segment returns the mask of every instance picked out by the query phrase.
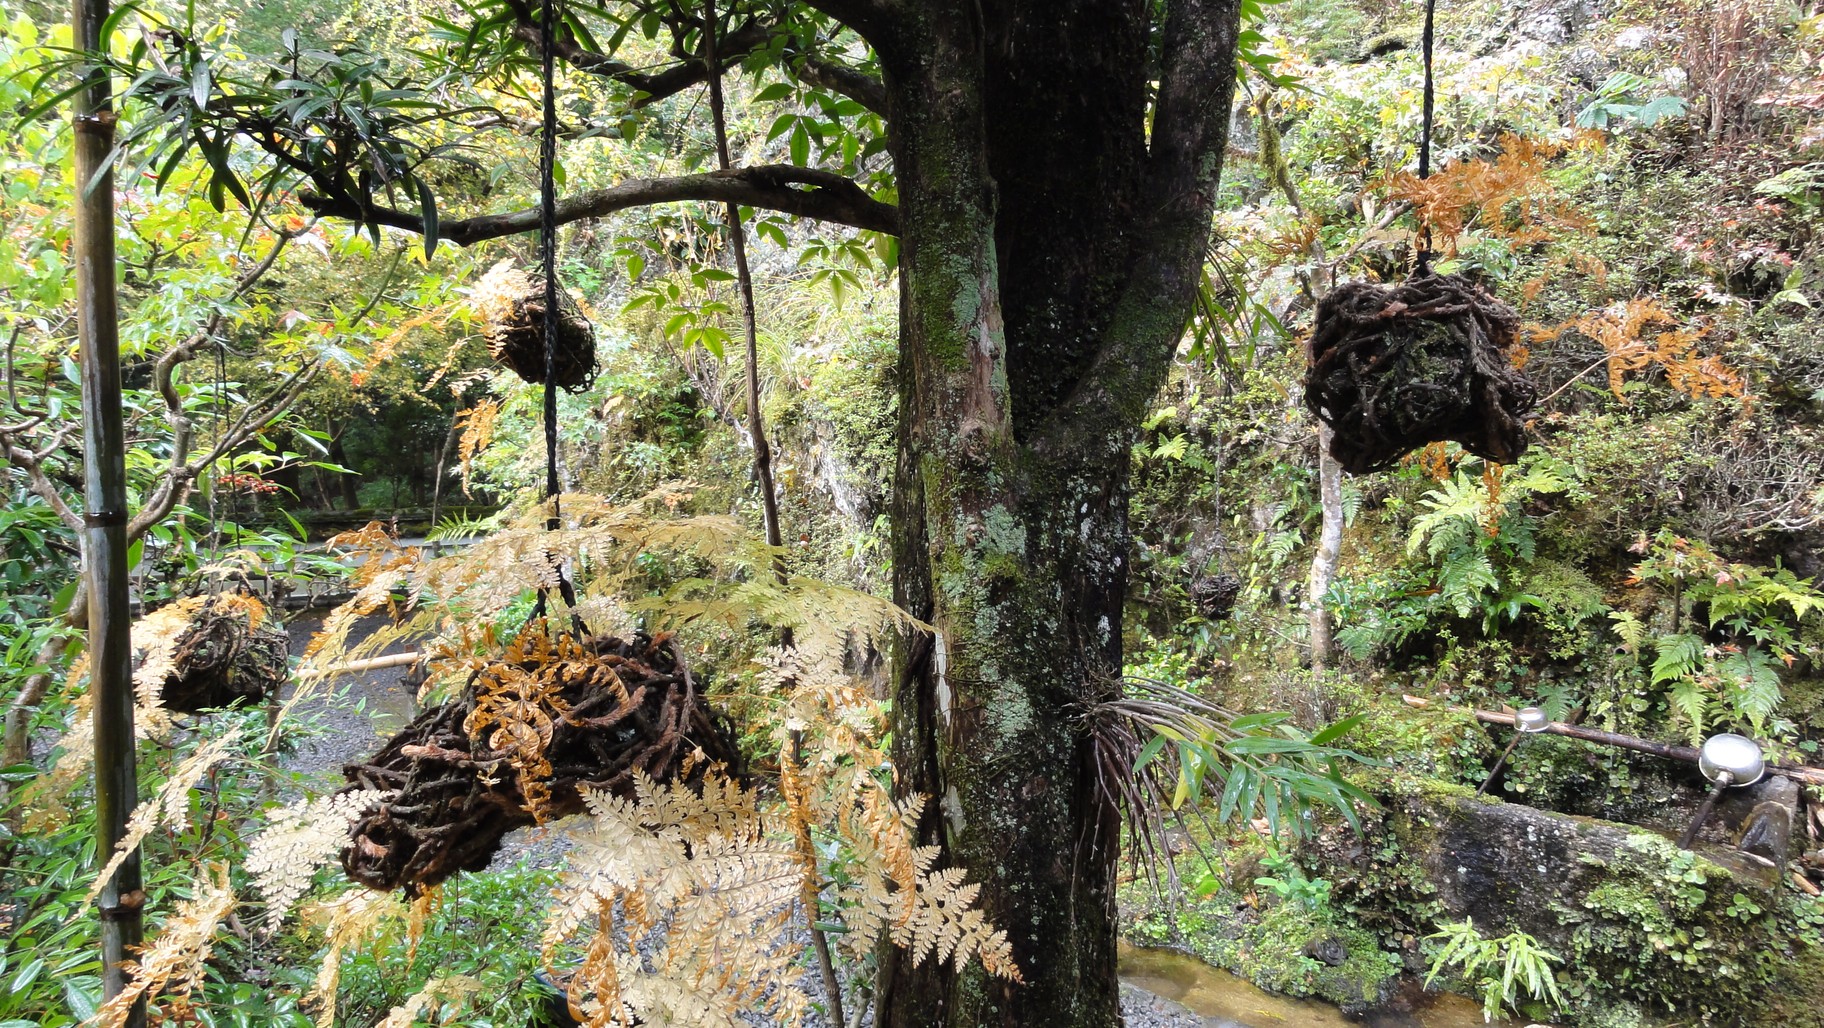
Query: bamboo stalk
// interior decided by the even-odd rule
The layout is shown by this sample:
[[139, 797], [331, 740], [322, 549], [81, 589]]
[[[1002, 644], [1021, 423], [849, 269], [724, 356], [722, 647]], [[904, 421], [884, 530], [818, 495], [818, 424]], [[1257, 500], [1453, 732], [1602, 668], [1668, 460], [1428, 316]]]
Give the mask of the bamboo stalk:
[[326, 678], [413, 665], [426, 658], [422, 652], [412, 651], [352, 661], [320, 668], [307, 668], [299, 672], [297, 677], [301, 679]]
[[[1543, 733], [1559, 735], [1608, 746], [1636, 751], [1663, 758], [1694, 764], [1698, 763], [1699, 751], [1693, 747], [1662, 743], [1636, 737], [1553, 721], [1543, 729]], [[1771, 763], [1767, 765], [1769, 771], [1806, 785], [1824, 786], [1824, 768]], [[1485, 723], [1512, 727], [1516, 716], [1504, 712], [1472, 710], [1474, 716]]]
[[[116, 283], [114, 184], [110, 167], [116, 124], [108, 73], [98, 59], [108, 51], [101, 29], [108, 16], [108, 0], [73, 0], [72, 23], [74, 46], [99, 58], [83, 71], [84, 87], [73, 97], [75, 188], [73, 248], [81, 362], [85, 505], [83, 540], [89, 601], [88, 635], [93, 703], [98, 858], [105, 861], [118, 848], [137, 800], [126, 539], [128, 521]], [[104, 1000], [120, 995], [129, 984], [124, 965], [142, 940], [143, 891], [137, 847], [99, 891]], [[133, 1005], [123, 1023], [128, 1028], [142, 1028], [145, 1016], [143, 1000]]]

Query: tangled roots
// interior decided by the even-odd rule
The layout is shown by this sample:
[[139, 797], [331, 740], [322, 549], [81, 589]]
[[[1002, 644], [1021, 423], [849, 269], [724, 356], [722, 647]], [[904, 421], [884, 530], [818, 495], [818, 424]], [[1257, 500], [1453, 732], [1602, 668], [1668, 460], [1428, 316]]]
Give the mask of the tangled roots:
[[1405, 455], [1429, 443], [1448, 439], [1487, 459], [1510, 463], [1524, 453], [1526, 419], [1536, 400], [1535, 388], [1509, 359], [1519, 318], [1513, 310], [1462, 276], [1438, 274], [1389, 285], [1353, 282], [1337, 286], [1319, 303], [1310, 348], [1311, 365], [1305, 383], [1305, 405], [1335, 431], [1330, 452], [1343, 468], [1355, 474], [1387, 469]]
[[172, 652], [172, 667], [161, 688], [161, 703], [169, 709], [188, 713], [228, 706], [239, 700], [258, 701], [281, 687], [288, 677], [289, 638], [283, 627], [272, 620], [258, 603], [241, 597], [219, 595], [208, 598], [196, 611], [190, 623], [176, 639]]
[[414, 895], [458, 872], [485, 868], [510, 830], [584, 811], [584, 786], [630, 798], [639, 774], [661, 782], [698, 782], [713, 765], [736, 769], [740, 758], [731, 737], [703, 698], [674, 643], [641, 635], [629, 641], [611, 637], [549, 639], [539, 652], [489, 664], [473, 673], [462, 698], [425, 710], [366, 763], [346, 765], [347, 790], [374, 789], [394, 792], [355, 823], [341, 861], [349, 878], [380, 890], [402, 888]]
[[[546, 303], [543, 283], [516, 267], [510, 259], [495, 264], [482, 278], [473, 292], [474, 307], [480, 316], [491, 356], [528, 383], [543, 383], [546, 371], [544, 320]], [[554, 384], [572, 392], [584, 391], [593, 380], [595, 369], [595, 344], [593, 327], [574, 299], [559, 288]]]

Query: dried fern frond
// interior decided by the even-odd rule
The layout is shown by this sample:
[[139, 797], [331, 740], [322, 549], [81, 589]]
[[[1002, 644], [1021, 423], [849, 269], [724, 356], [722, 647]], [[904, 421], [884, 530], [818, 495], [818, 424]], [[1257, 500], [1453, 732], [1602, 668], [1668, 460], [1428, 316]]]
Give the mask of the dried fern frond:
[[113, 1028], [124, 1024], [139, 998], [155, 998], [165, 993], [181, 1001], [200, 986], [217, 927], [233, 906], [234, 897], [225, 863], [206, 870], [191, 898], [181, 901], [154, 941], [143, 950], [138, 961], [130, 961], [124, 966], [130, 978], [125, 989], [107, 1002], [86, 1025]]
[[307, 890], [316, 871], [334, 860], [350, 842], [349, 827], [364, 813], [393, 794], [386, 792], [362, 790], [300, 800], [273, 813], [266, 828], [250, 843], [243, 867], [254, 878], [254, 887], [266, 904], [265, 924], [268, 931], [276, 931], [288, 911]]
[[[649, 1023], [730, 1024], [742, 1008], [762, 1007], [789, 1021], [804, 1010], [804, 998], [795, 985], [797, 949], [786, 936], [800, 892], [800, 868], [795, 848], [759, 809], [751, 791], [725, 780], [709, 779], [700, 794], [688, 787], [660, 784], [642, 776], [631, 799], [592, 789], [586, 793], [592, 821], [569, 855], [570, 866], [557, 892], [558, 902], [547, 923], [541, 951], [548, 966], [585, 925], [593, 926], [584, 963], [571, 980], [570, 999], [590, 1024], [606, 1024], [626, 1015], [625, 1006]], [[646, 940], [657, 942], [649, 963], [641, 959], [637, 945]], [[623, 936], [629, 949], [616, 949]]]
[[410, 1028], [423, 1013], [438, 1003], [447, 1007], [464, 1005], [481, 990], [482, 982], [467, 975], [438, 975], [427, 981], [424, 986], [402, 1003], [392, 1008], [387, 1017], [378, 1024], [376, 1028]]
[[1472, 225], [1490, 234], [1509, 239], [1518, 245], [1553, 239], [1568, 231], [1585, 231], [1591, 226], [1588, 219], [1558, 199], [1556, 187], [1546, 176], [1549, 160], [1565, 150], [1562, 144], [1507, 133], [1500, 138], [1501, 153], [1491, 160], [1454, 161], [1426, 179], [1405, 171], [1388, 178], [1386, 185], [1390, 198], [1411, 203], [1419, 220], [1443, 254], [1455, 254], [1465, 231]]
[[501, 409], [499, 401], [494, 398], [484, 398], [473, 406], [458, 413], [456, 422], [461, 428], [458, 449], [462, 488], [465, 495], [469, 494], [473, 462], [490, 445]]
[[845, 819], [843, 835], [858, 854], [855, 885], [844, 893], [853, 903], [849, 913], [850, 935], [859, 946], [884, 934], [920, 963], [929, 958], [953, 961], [959, 969], [974, 957], [992, 974], [1014, 981], [1023, 981], [1003, 930], [994, 927], [974, 905], [980, 885], [967, 883], [964, 868], [933, 869], [940, 852], [938, 846], [915, 846], [915, 826], [927, 798], [898, 804], [877, 785], [860, 789], [855, 813]]
[[1629, 300], [1583, 316], [1557, 328], [1540, 331], [1548, 336], [1570, 327], [1599, 343], [1608, 354], [1607, 369], [1609, 386], [1614, 397], [1623, 404], [1628, 402], [1622, 388], [1627, 375], [1657, 366], [1665, 373], [1668, 386], [1692, 398], [1740, 397], [1746, 393], [1745, 379], [1717, 356], [1699, 354], [1696, 344], [1708, 331], [1702, 326], [1680, 327], [1684, 319], [1652, 297]]
[[[136, 740], [164, 740], [174, 728], [173, 714], [163, 703], [164, 686], [178, 668], [180, 643], [211, 596], [183, 597], [136, 620], [131, 627], [131, 645], [136, 662], [133, 678], [135, 696], [134, 725]], [[24, 792], [28, 827], [40, 830], [60, 818], [64, 800], [75, 787], [88, 778], [93, 760], [93, 696], [85, 689], [73, 700], [68, 730], [52, 745], [60, 756], [49, 772], [34, 780]], [[72, 693], [86, 685], [90, 669], [87, 653], [75, 660], [63, 684]], [[256, 598], [223, 596], [221, 601], [239, 605], [257, 625], [265, 617], [264, 608]]]
[[208, 773], [221, 763], [233, 756], [241, 740], [238, 733], [231, 732], [199, 747], [179, 764], [155, 794], [137, 807], [127, 823], [126, 831], [85, 897], [85, 904], [95, 899], [130, 855], [161, 822], [175, 832], [188, 826], [189, 795]]
[[[429, 560], [418, 548], [398, 546], [377, 523], [330, 541], [362, 559], [352, 599], [332, 614], [305, 654], [313, 666], [369, 656], [398, 641], [441, 637], [450, 648], [463, 627], [494, 620], [535, 591], [556, 589], [562, 569], [579, 594], [578, 613], [586, 618], [614, 607], [648, 615], [655, 630], [710, 625], [742, 629], [755, 622], [784, 627], [816, 626], [821, 630], [867, 638], [888, 627], [920, 632], [928, 628], [889, 602], [858, 591], [796, 576], [781, 585], [772, 574], [779, 552], [749, 535], [735, 519], [720, 515], [679, 516], [676, 512], [690, 497], [683, 487], [668, 485], [632, 503], [613, 503], [591, 494], [567, 494], [560, 499], [565, 528], [546, 530], [548, 507], [540, 504], [501, 521], [500, 529], [455, 553]], [[685, 579], [661, 595], [652, 596], [641, 558], [662, 554], [697, 561], [711, 573]], [[354, 646], [347, 639], [355, 622], [385, 608], [395, 621]], [[432, 674], [450, 674], [433, 663]]]
[[406, 906], [391, 893], [356, 888], [318, 902], [308, 907], [310, 919], [324, 921], [325, 951], [313, 986], [302, 1002], [306, 1005], [318, 1005], [316, 1023], [319, 1028], [333, 1028], [343, 956], [364, 940], [378, 933], [379, 925], [390, 919], [398, 919], [404, 916]]

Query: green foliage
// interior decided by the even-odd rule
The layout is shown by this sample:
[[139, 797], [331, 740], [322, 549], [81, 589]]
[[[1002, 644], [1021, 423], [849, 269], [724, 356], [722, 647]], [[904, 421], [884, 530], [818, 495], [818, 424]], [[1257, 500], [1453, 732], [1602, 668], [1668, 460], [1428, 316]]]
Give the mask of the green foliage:
[[1767, 568], [1724, 561], [1706, 544], [1662, 530], [1649, 542], [1643, 534], [1635, 548], [1644, 558], [1634, 567], [1631, 581], [1657, 592], [1670, 630], [1652, 634], [1635, 615], [1622, 611], [1611, 616], [1625, 646], [1651, 659], [1650, 684], [1667, 689], [1672, 707], [1695, 743], [1714, 725], [1747, 726], [1757, 733], [1791, 729], [1775, 722], [1782, 699], [1781, 670], [1817, 651], [1804, 632], [1824, 605], [1824, 594], [1783, 567]]
[[1555, 1009], [1566, 1006], [1551, 964], [1563, 964], [1563, 959], [1542, 947], [1534, 937], [1519, 931], [1497, 939], [1485, 939], [1470, 919], [1446, 924], [1425, 939], [1439, 943], [1430, 956], [1426, 986], [1448, 971], [1471, 985], [1481, 993], [1485, 1018], [1490, 1021], [1506, 1007], [1518, 1009], [1521, 990], [1533, 1000], [1548, 1002]]
[[[420, 934], [414, 938], [398, 920], [384, 921], [379, 932], [369, 935], [355, 953], [343, 957], [338, 1012], [340, 1023], [375, 1024], [438, 975], [465, 975], [477, 980], [488, 999], [485, 1015], [464, 1022], [480, 1028], [511, 1028], [540, 1023], [551, 991], [535, 977], [542, 966], [535, 938], [528, 932], [528, 912], [545, 908], [560, 877], [555, 870], [540, 868], [523, 858], [519, 864], [499, 870], [464, 876], [449, 883], [439, 895]], [[296, 932], [285, 941], [298, 967], [309, 968], [319, 958], [308, 932]], [[309, 976], [293, 971], [290, 987], [300, 993], [309, 990]]]
[[[0, 1024], [20, 1020], [47, 1028], [71, 1028], [89, 1017], [100, 1002], [99, 926], [88, 894], [97, 871], [95, 809], [84, 791], [51, 809], [29, 811], [32, 795], [15, 793], [0, 829], [0, 894], [8, 896], [8, 930], [0, 935], [0, 983]], [[213, 714], [202, 732], [182, 733], [169, 741], [141, 741], [141, 793], [152, 796], [185, 758], [216, 739], [234, 739], [231, 757], [180, 798], [186, 821], [149, 835], [143, 848], [150, 935], [179, 899], [191, 894], [198, 869], [217, 860], [238, 864], [248, 839], [241, 833], [270, 802], [275, 781], [286, 776], [275, 765], [288, 746], [266, 751], [264, 712], [239, 709]], [[274, 1025], [303, 1028], [312, 1022], [297, 1009], [298, 992], [275, 994], [252, 984], [260, 969], [284, 958], [259, 938], [230, 938], [219, 942], [200, 997], [195, 997], [202, 1023], [210, 1028]], [[5, 776], [15, 787], [40, 776], [36, 768], [19, 768]], [[29, 812], [31, 827], [15, 834], [10, 827]], [[68, 706], [57, 703], [49, 713], [68, 716]]]
[[1307, 831], [1306, 811], [1320, 806], [1356, 823], [1358, 806], [1371, 807], [1374, 801], [1342, 775], [1342, 764], [1366, 759], [1334, 745], [1360, 723], [1358, 718], [1345, 719], [1309, 735], [1289, 724], [1290, 714], [1269, 712], [1235, 716], [1191, 692], [1165, 683], [1129, 678], [1126, 697], [1101, 703], [1090, 720], [1109, 766], [1104, 772], [1105, 783], [1112, 780], [1121, 800], [1141, 831], [1158, 822], [1159, 812], [1206, 804], [1218, 825], [1264, 818], [1272, 835]]
[[1283, 902], [1296, 904], [1306, 912], [1314, 915], [1330, 913], [1332, 886], [1326, 879], [1309, 877], [1296, 860], [1269, 845], [1261, 863], [1275, 874], [1258, 877], [1253, 881], [1256, 886], [1268, 889]]
[[1754, 188], [1754, 193], [1783, 200], [1803, 209], [1814, 210], [1824, 206], [1824, 162], [1815, 162], [1787, 169], [1756, 184]]
[[1659, 95], [1644, 100], [1640, 97], [1655, 83], [1646, 77], [1623, 70], [1613, 73], [1598, 86], [1593, 97], [1577, 115], [1576, 124], [1580, 128], [1610, 130], [1629, 125], [1651, 128], [1661, 122], [1685, 114], [1690, 104], [1683, 98], [1673, 95]]

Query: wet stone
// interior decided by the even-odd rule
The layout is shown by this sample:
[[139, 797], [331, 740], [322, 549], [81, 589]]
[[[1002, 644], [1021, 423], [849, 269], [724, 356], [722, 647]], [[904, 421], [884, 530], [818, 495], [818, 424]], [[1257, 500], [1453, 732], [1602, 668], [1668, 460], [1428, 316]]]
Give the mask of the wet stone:
[[1340, 966], [1347, 961], [1349, 954], [1346, 944], [1334, 935], [1312, 939], [1304, 948], [1305, 955], [1328, 966]]

